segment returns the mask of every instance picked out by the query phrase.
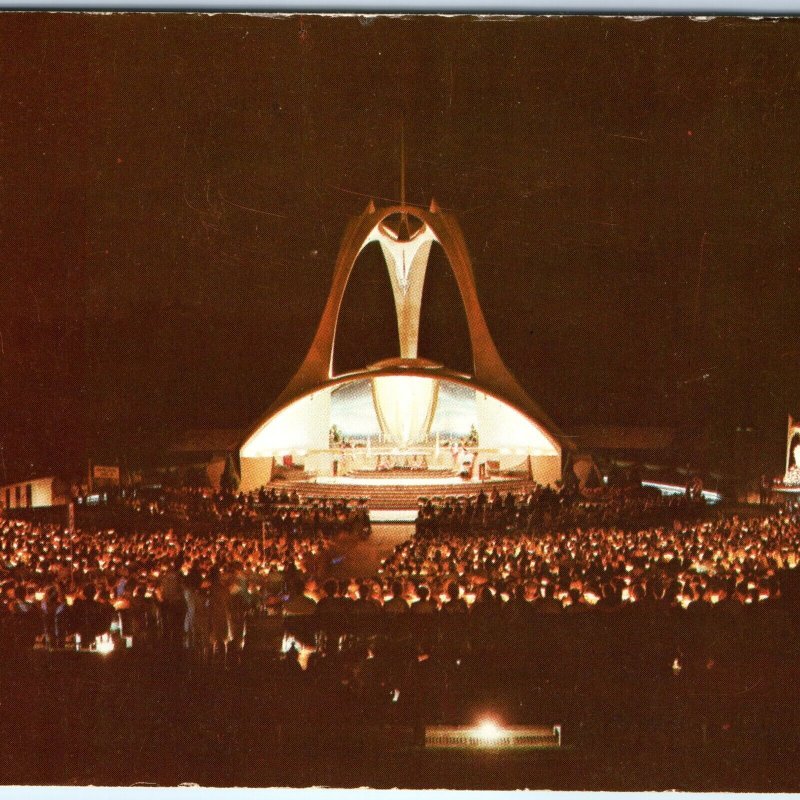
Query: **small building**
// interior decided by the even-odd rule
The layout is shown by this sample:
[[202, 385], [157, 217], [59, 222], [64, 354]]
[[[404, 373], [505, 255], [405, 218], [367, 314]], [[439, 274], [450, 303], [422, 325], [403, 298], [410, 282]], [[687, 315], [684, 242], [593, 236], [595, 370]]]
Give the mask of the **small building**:
[[245, 432], [239, 429], [189, 429], [167, 450], [167, 459], [170, 466], [179, 470], [185, 477], [191, 473], [204, 474], [207, 484], [216, 490], [220, 489], [220, 481], [228, 457], [236, 456]]
[[[592, 460], [606, 472], [613, 469], [631, 470], [640, 477], [664, 479], [686, 479], [691, 471], [702, 470], [707, 462], [708, 436], [704, 429], [669, 426], [588, 425], [572, 429], [571, 438], [578, 453]], [[582, 459], [579, 455], [574, 458], [576, 463]]]
[[4, 485], [0, 489], [0, 507], [4, 509], [37, 508], [65, 505], [69, 502], [69, 487], [61, 480], [52, 475]]
[[573, 429], [573, 439], [579, 451], [588, 451], [601, 458], [637, 461], [673, 459], [680, 447], [679, 431], [676, 427], [662, 426], [597, 425], [587, 425]]

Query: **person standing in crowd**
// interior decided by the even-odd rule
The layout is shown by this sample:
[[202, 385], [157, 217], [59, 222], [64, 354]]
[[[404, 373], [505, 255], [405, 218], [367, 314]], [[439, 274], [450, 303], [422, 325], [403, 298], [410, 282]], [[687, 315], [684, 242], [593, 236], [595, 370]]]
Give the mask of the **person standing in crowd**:
[[186, 612], [186, 603], [184, 594], [183, 577], [181, 570], [183, 566], [183, 556], [177, 556], [167, 568], [161, 580], [159, 591], [161, 606], [161, 616], [165, 643], [168, 649], [178, 653], [182, 650], [184, 641], [184, 623]]
[[302, 576], [296, 575], [291, 580], [289, 584], [289, 594], [282, 607], [282, 612], [284, 616], [305, 616], [313, 614], [316, 608], [316, 602], [310, 597], [306, 593], [307, 586], [306, 581]]
[[10, 616], [9, 620], [12, 644], [16, 652], [32, 650], [37, 637], [43, 631], [42, 618], [39, 610], [36, 605], [28, 600], [25, 584], [18, 584], [14, 589], [14, 598], [9, 605]]
[[460, 589], [457, 581], [451, 581], [447, 586], [446, 592], [449, 599], [444, 602], [441, 609], [444, 614], [451, 615], [467, 614], [468, 608], [465, 600], [460, 597]]
[[391, 615], [396, 614], [402, 614], [409, 611], [409, 605], [403, 596], [403, 586], [402, 582], [398, 580], [393, 582], [391, 586], [392, 597], [384, 602], [384, 612]]
[[88, 583], [82, 589], [81, 596], [76, 599], [72, 609], [77, 633], [83, 646], [90, 646], [98, 636], [109, 631], [113, 616], [113, 608], [108, 604], [97, 600], [97, 591], [94, 583]]
[[437, 605], [430, 597], [430, 589], [425, 585], [420, 585], [417, 589], [417, 595], [418, 599], [411, 604], [410, 609], [411, 613], [419, 615], [431, 615], [436, 613], [437, 609]]
[[237, 564], [229, 587], [229, 597], [230, 641], [228, 645], [228, 665], [240, 666], [242, 653], [244, 647], [246, 634], [246, 619], [250, 604], [250, 597], [246, 577], [240, 565]]
[[211, 648], [211, 655], [213, 662], [226, 664], [227, 651], [228, 645], [231, 640], [229, 592], [224, 582], [220, 568], [215, 564], [209, 574], [210, 587], [209, 592], [209, 637]]
[[762, 474], [760, 481], [759, 501], [761, 506], [769, 504], [771, 498], [772, 488], [772, 478], [767, 474]]
[[359, 583], [357, 592], [358, 596], [357, 600], [353, 603], [352, 612], [356, 617], [374, 617], [383, 614], [383, 607], [375, 598], [371, 596], [372, 591], [369, 582], [363, 581]]
[[555, 585], [552, 581], [548, 581], [544, 588], [544, 596], [539, 598], [534, 601], [532, 606], [535, 613], [548, 615], [561, 613], [563, 610], [562, 602], [555, 597]]
[[210, 643], [210, 632], [208, 598], [202, 587], [202, 576], [199, 570], [192, 569], [186, 577], [184, 585], [184, 596], [187, 609], [185, 619], [185, 640], [187, 648], [198, 663], [203, 665], [207, 662]]
[[59, 597], [58, 588], [54, 585], [50, 585], [47, 589], [44, 597], [41, 602], [41, 614], [43, 623], [45, 644], [48, 649], [53, 649], [59, 646], [56, 627], [56, 615], [59, 604]]

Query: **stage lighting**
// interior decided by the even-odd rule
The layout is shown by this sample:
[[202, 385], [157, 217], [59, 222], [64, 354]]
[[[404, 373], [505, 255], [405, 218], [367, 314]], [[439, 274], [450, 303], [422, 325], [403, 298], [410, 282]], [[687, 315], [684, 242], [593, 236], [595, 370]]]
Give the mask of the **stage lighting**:
[[491, 718], [486, 718], [474, 726], [426, 726], [424, 745], [428, 750], [511, 750], [556, 749], [561, 747], [561, 726], [533, 726], [519, 725], [503, 726]]
[[491, 719], [484, 719], [475, 728], [475, 734], [482, 740], [488, 743], [497, 741], [503, 734], [503, 729], [498, 723]]

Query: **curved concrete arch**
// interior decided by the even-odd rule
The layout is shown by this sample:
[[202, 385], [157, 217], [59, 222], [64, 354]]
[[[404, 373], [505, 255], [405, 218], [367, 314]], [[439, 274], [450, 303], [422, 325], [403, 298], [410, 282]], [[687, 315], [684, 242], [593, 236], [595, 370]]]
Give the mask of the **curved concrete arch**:
[[366, 365], [382, 359], [396, 357], [400, 352], [397, 342], [401, 340], [400, 324], [396, 310], [397, 305], [396, 288], [386, 268], [385, 257], [379, 241], [372, 241], [365, 244], [354, 262], [341, 300], [332, 355], [330, 375], [334, 375], [362, 369]]
[[[332, 363], [338, 320], [345, 291], [357, 257], [367, 243], [373, 240], [375, 233], [386, 219], [394, 215], [412, 216], [428, 227], [432, 236], [442, 247], [456, 279], [466, 316], [473, 360], [475, 385], [487, 394], [507, 403], [528, 417], [557, 442], [560, 449], [573, 449], [550, 418], [526, 393], [503, 363], [491, 336], [479, 302], [471, 260], [459, 225], [453, 215], [439, 210], [432, 202], [430, 210], [408, 205], [399, 205], [378, 209], [371, 202], [363, 213], [348, 221], [335, 264], [330, 292], [315, 335], [305, 359], [291, 381], [270, 407], [264, 421], [289, 405], [293, 400], [308, 395], [333, 380]], [[250, 435], [261, 427], [263, 420]]]

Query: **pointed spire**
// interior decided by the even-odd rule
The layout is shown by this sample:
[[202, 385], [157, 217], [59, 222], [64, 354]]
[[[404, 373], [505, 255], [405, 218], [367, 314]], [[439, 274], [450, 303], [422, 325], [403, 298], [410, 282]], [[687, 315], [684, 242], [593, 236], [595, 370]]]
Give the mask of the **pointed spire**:
[[440, 208], [439, 208], [438, 204], [432, 196], [430, 204], [429, 209], [431, 213], [435, 213], [439, 212]]
[[400, 194], [401, 206], [405, 206], [406, 202], [406, 186], [405, 163], [404, 120], [403, 117], [401, 120], [401, 132], [400, 155]]
[[365, 213], [367, 214], [371, 214], [375, 213], [376, 209], [375, 204], [373, 199], [371, 198], [367, 206]]

